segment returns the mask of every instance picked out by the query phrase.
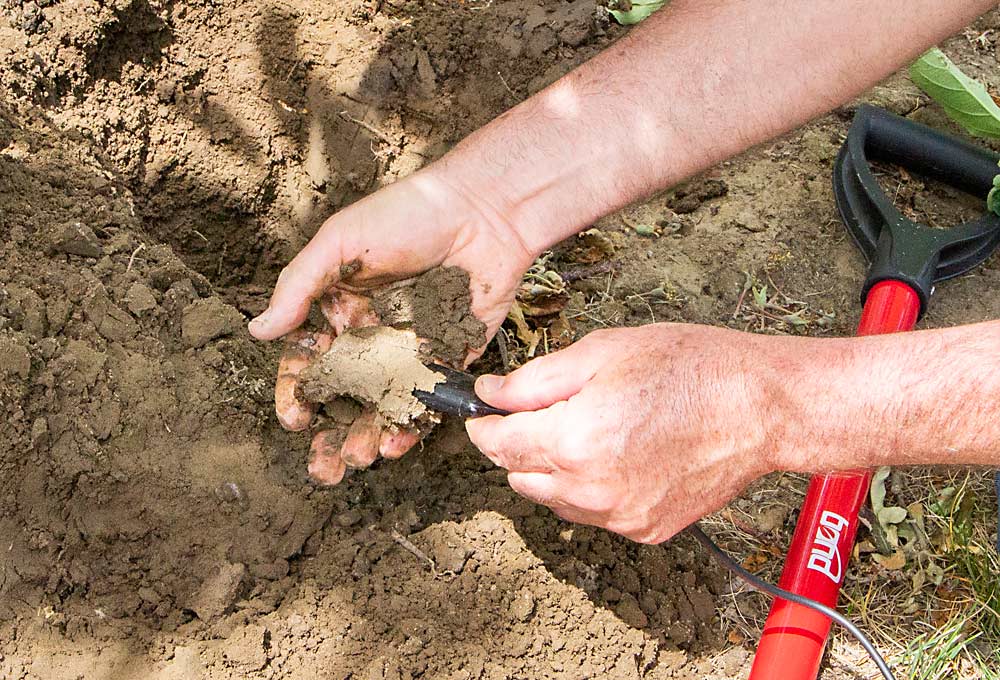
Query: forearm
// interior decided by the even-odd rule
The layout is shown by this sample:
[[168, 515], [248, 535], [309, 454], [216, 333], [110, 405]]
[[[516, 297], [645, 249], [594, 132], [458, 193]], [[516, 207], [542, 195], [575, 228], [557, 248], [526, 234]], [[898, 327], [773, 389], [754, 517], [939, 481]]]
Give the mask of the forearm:
[[979, 324], [921, 332], [831, 340], [790, 340], [786, 351], [768, 358], [775, 381], [770, 388], [781, 423], [772, 433], [778, 468], [813, 471], [884, 465], [951, 464], [1000, 466], [1000, 325], [1000, 321]]
[[852, 98], [995, 4], [985, 0], [823, 0], [777, 3], [767, 0], [675, 0], [609, 49], [469, 137], [432, 169], [446, 182], [461, 184], [471, 194], [483, 197], [496, 218], [513, 226], [531, 250], [538, 252], [584, 228], [595, 219], [792, 128]]

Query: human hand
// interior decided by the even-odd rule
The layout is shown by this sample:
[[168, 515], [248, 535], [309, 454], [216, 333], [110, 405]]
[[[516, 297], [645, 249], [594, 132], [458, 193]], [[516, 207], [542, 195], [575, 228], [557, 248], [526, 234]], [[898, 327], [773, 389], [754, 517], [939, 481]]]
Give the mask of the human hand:
[[476, 385], [477, 395], [492, 405], [516, 412], [508, 417], [490, 416], [466, 422], [471, 440], [496, 464], [507, 469], [510, 486], [524, 497], [550, 507], [565, 520], [599, 526], [643, 543], [661, 543], [706, 514], [721, 507], [752, 480], [775, 469], [771, 434], [766, 424], [769, 390], [758, 345], [771, 339], [707, 326], [661, 324], [593, 332], [567, 349], [533, 360], [506, 377], [481, 376]]
[[[267, 310], [250, 323], [250, 332], [261, 341], [285, 336], [289, 346], [280, 361], [275, 389], [276, 414], [282, 426], [295, 432], [309, 428], [318, 406], [299, 399], [295, 392], [299, 373], [330, 346], [332, 339], [346, 328], [375, 325], [380, 322], [370, 307], [368, 294], [385, 285], [411, 277], [439, 265], [460, 267], [470, 273], [472, 312], [487, 326], [487, 340], [493, 336], [506, 316], [523, 273], [536, 256], [528, 251], [512, 226], [498, 214], [426, 170], [375, 193], [330, 217], [309, 243], [282, 271]], [[398, 458], [419, 440], [419, 432], [403, 429], [382, 429], [373, 410], [364, 412], [345, 433], [329, 430], [316, 433], [311, 444], [309, 474], [320, 483], [335, 484], [343, 478], [346, 467], [366, 467], [378, 456]], [[300, 329], [315, 299], [330, 327], [315, 333]], [[466, 363], [479, 354], [483, 348], [472, 349]]]

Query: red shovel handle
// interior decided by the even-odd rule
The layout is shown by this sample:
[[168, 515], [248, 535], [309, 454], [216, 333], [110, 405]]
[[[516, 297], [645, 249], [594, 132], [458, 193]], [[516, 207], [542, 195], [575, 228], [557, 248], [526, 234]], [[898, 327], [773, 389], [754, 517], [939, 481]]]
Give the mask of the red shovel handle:
[[[857, 531], [858, 514], [868, 492], [871, 476], [870, 471], [852, 471], [812, 477], [779, 584], [780, 587], [835, 608]], [[818, 673], [831, 623], [825, 616], [803, 606], [776, 598], [767, 618], [749, 680], [814, 680]], [[912, 288], [901, 282], [889, 280], [876, 283], [867, 296], [857, 335], [869, 335], [912, 330], [921, 308], [920, 298]]]

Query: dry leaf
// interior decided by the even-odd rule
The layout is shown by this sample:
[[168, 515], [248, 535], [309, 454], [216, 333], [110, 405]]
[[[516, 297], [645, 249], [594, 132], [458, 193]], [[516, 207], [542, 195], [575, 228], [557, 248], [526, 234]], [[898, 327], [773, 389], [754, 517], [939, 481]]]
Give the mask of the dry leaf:
[[564, 312], [560, 312], [553, 322], [549, 325], [550, 345], [551, 349], [561, 349], [569, 346], [573, 342], [574, 336], [572, 327]]
[[514, 323], [518, 339], [526, 346], [528, 358], [533, 357], [541, 338], [541, 334], [531, 329], [526, 322], [522, 307], [520, 302], [515, 301], [508, 313], [508, 318]]
[[566, 293], [534, 297], [531, 301], [521, 301], [522, 311], [525, 317], [535, 317], [550, 316], [562, 312], [568, 303], [569, 297]]
[[584, 264], [589, 264], [598, 262], [608, 258], [614, 254], [615, 246], [611, 239], [602, 231], [598, 229], [591, 229], [580, 234], [567, 256], [568, 261]]
[[742, 565], [745, 569], [751, 572], [756, 572], [768, 563], [768, 556], [761, 552], [759, 552], [749, 556], [743, 560]]
[[892, 556], [885, 556], [878, 554], [873, 555], [873, 558], [879, 565], [888, 570], [893, 571], [901, 569], [906, 565], [906, 558], [904, 554], [901, 550], [897, 550]]

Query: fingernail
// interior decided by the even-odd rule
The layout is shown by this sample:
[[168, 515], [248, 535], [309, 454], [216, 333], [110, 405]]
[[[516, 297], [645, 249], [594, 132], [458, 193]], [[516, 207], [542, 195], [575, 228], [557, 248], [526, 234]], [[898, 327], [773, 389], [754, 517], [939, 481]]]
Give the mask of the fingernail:
[[487, 397], [501, 390], [505, 381], [505, 376], [487, 374], [479, 377], [476, 384], [476, 390], [479, 395], [483, 397]]
[[259, 315], [250, 321], [249, 326], [250, 330], [258, 329], [267, 323], [271, 314], [271, 308], [269, 307]]

